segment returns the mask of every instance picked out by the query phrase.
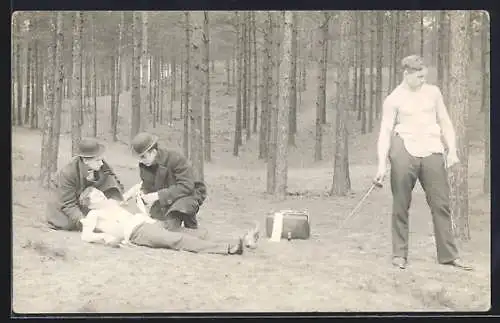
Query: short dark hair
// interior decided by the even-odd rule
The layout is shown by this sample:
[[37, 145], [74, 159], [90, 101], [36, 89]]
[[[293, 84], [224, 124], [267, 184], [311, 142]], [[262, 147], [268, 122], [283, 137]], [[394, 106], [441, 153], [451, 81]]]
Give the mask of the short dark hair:
[[425, 65], [422, 58], [418, 55], [410, 55], [405, 57], [404, 57], [401, 62], [402, 67], [403, 71], [406, 70], [410, 72], [420, 71], [420, 70], [424, 69]]
[[80, 206], [87, 208], [90, 204], [90, 194], [95, 190], [97, 190], [98, 189], [92, 186], [89, 186], [83, 190], [79, 197], [79, 202]]

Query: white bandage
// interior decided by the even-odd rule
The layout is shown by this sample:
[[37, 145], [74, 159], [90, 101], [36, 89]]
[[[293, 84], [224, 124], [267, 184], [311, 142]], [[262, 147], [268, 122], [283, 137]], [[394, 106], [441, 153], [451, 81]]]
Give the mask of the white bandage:
[[277, 212], [274, 214], [273, 225], [272, 233], [269, 241], [278, 242], [282, 239], [281, 238], [283, 227], [283, 213], [281, 212]]

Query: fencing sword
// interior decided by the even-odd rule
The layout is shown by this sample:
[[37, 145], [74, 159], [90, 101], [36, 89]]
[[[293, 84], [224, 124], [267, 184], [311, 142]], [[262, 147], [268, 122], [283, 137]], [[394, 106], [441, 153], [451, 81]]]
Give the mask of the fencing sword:
[[381, 182], [373, 180], [372, 184], [368, 190], [365, 194], [356, 205], [354, 208], [344, 220], [341, 224], [338, 230], [342, 229], [348, 221], [359, 209], [363, 203], [372, 192], [375, 188], [382, 188], [383, 186]]

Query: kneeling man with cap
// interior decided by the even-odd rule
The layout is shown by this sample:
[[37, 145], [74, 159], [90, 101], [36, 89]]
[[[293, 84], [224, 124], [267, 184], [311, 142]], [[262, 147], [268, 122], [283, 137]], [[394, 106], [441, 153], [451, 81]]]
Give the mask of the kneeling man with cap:
[[136, 135], [133, 139], [131, 145], [139, 161], [140, 177], [142, 181], [141, 187], [142, 199], [148, 208], [152, 218], [160, 220], [165, 228], [171, 231], [180, 231], [182, 223], [187, 229], [198, 229], [196, 214], [206, 197], [206, 187], [204, 183], [195, 180], [192, 168], [185, 157], [176, 151], [166, 149], [158, 146], [158, 136], [144, 132]]
[[81, 230], [81, 225], [80, 220], [85, 217], [89, 210], [86, 207], [79, 204], [79, 197], [86, 187], [94, 187], [105, 193], [106, 197], [121, 201], [124, 188], [110, 166], [102, 159], [102, 155], [105, 149], [103, 145], [93, 138], [82, 138], [78, 146], [78, 150], [71, 162], [62, 168], [59, 172], [56, 187], [47, 205], [46, 215], [46, 219], [50, 227], [57, 230], [66, 230], [70, 231]]

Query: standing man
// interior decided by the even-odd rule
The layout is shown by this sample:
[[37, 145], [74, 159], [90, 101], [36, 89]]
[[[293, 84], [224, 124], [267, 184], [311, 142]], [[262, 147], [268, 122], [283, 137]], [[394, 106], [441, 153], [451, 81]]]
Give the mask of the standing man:
[[143, 132], [136, 135], [133, 139], [131, 145], [139, 161], [140, 176], [142, 184], [141, 188], [143, 201], [150, 210], [151, 217], [161, 221], [166, 229], [173, 231], [180, 231], [182, 223], [187, 229], [198, 229], [196, 214], [206, 197], [206, 188], [204, 183], [195, 180], [191, 166], [183, 155], [175, 151], [165, 149], [158, 146], [158, 137], [152, 134]]
[[65, 230], [72, 231], [81, 229], [81, 224], [80, 220], [85, 217], [89, 210], [78, 202], [80, 194], [89, 186], [95, 187], [101, 191], [109, 198], [121, 201], [124, 188], [111, 168], [108, 163], [103, 160], [102, 155], [106, 148], [94, 138], [82, 138], [78, 146], [78, 151], [72, 161], [62, 168], [59, 172], [57, 185], [47, 205], [46, 214], [46, 219], [50, 227], [57, 230]]
[[[418, 178], [426, 195], [427, 202], [431, 210], [434, 228], [438, 262], [467, 270], [473, 269], [460, 260], [452, 229], [450, 206], [448, 177], [446, 168], [459, 162], [456, 150], [455, 132], [438, 86], [425, 83], [427, 71], [420, 56], [412, 55], [402, 59], [403, 81], [388, 95], [383, 104], [383, 112], [378, 143], [378, 170], [374, 181], [381, 182], [384, 178], [387, 168], [387, 159], [391, 162], [390, 179], [393, 199], [392, 224], [393, 265], [403, 269], [407, 266], [409, 229], [408, 224], [409, 211], [413, 189]], [[442, 133], [448, 150], [446, 158], [443, 156], [445, 151], [441, 138]]]

